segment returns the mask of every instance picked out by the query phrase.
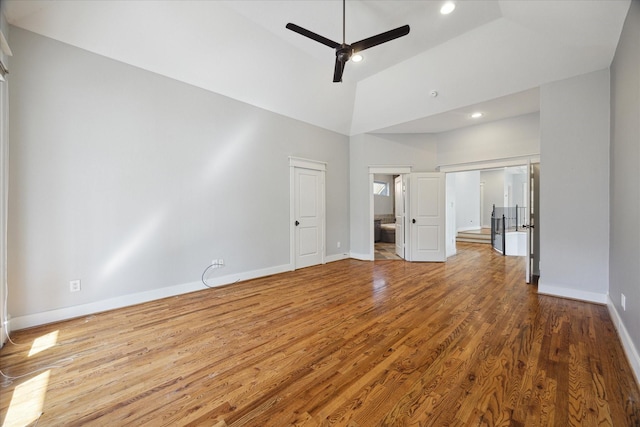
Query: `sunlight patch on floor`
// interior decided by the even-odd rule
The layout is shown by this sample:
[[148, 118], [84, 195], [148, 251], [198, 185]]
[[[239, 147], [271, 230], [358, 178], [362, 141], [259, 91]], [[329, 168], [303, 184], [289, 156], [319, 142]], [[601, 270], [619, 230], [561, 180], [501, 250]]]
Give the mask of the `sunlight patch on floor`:
[[24, 426], [28, 425], [39, 419], [43, 411], [45, 397], [49, 381], [50, 369], [21, 384], [16, 386], [2, 427]]
[[35, 339], [33, 344], [28, 355], [30, 357], [41, 352], [50, 348], [56, 345], [59, 331], [56, 330], [52, 332]]

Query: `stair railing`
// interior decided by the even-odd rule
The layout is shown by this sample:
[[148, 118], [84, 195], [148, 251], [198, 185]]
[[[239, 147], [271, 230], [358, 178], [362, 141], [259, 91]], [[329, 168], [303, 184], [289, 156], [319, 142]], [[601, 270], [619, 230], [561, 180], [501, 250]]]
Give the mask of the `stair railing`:
[[493, 248], [505, 255], [506, 253], [506, 233], [509, 231], [518, 231], [525, 226], [524, 222], [526, 208], [517, 206], [513, 207], [497, 207], [493, 204], [491, 219], [491, 243]]

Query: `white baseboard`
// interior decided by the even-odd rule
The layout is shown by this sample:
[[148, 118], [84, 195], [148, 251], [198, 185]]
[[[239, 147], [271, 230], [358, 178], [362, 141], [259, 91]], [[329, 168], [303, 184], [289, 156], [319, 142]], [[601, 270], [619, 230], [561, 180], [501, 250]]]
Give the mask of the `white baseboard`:
[[628, 360], [634, 373], [637, 384], [640, 384], [640, 356], [637, 349], [634, 344], [614, 304], [608, 296], [607, 306], [618, 335], [621, 341]]
[[350, 257], [358, 260], [367, 261], [373, 261], [374, 259], [374, 255], [372, 254], [363, 254], [352, 252], [350, 252]]
[[337, 254], [325, 256], [325, 260], [324, 258], [325, 263], [328, 263], [337, 261], [350, 258], [349, 257], [349, 254], [345, 253], [341, 254]]
[[[74, 318], [151, 301], [201, 290], [207, 288], [201, 281], [196, 281], [143, 292], [136, 293], [85, 304], [11, 318], [9, 330], [13, 331], [26, 328]], [[240, 273], [217, 277], [208, 281], [209, 287], [217, 287], [237, 282], [276, 274], [292, 270], [290, 264]]]
[[594, 292], [578, 290], [571, 288], [567, 288], [559, 286], [551, 285], [544, 283], [541, 277], [538, 284], [538, 293], [541, 294], [566, 298], [602, 304], [607, 304], [608, 299], [608, 295]]

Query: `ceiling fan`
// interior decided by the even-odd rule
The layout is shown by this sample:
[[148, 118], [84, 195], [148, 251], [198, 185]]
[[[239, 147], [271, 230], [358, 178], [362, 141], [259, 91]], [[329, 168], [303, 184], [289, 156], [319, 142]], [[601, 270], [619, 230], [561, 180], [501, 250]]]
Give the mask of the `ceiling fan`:
[[333, 82], [341, 82], [346, 62], [349, 61], [354, 54], [364, 50], [406, 35], [410, 32], [410, 28], [408, 24], [397, 28], [359, 41], [351, 44], [346, 44], [345, 38], [345, 18], [346, 0], [343, 0], [343, 39], [342, 43], [338, 43], [315, 33], [292, 23], [287, 23], [286, 28], [318, 42], [335, 49], [336, 58], [334, 70]]

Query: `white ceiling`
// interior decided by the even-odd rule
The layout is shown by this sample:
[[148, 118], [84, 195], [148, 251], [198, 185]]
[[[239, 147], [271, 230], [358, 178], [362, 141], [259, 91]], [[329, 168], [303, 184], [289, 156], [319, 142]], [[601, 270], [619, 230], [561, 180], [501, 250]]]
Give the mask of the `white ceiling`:
[[443, 1], [348, 0], [346, 6], [346, 42], [351, 43], [409, 23], [411, 34], [363, 52], [365, 61], [347, 64], [342, 83], [332, 83], [334, 50], [284, 28], [289, 21], [335, 41], [342, 42], [342, 2], [338, 0], [174, 1], [117, 1], [7, 0], [5, 9], [8, 21], [15, 26], [284, 115], [348, 135], [369, 132], [392, 133], [425, 133], [440, 132], [479, 123], [468, 118], [471, 111], [483, 111], [483, 122], [538, 111], [539, 85], [610, 66], [631, 0], [504, 0], [498, 1], [456, 0], [457, 9], [447, 17], [438, 13]]

